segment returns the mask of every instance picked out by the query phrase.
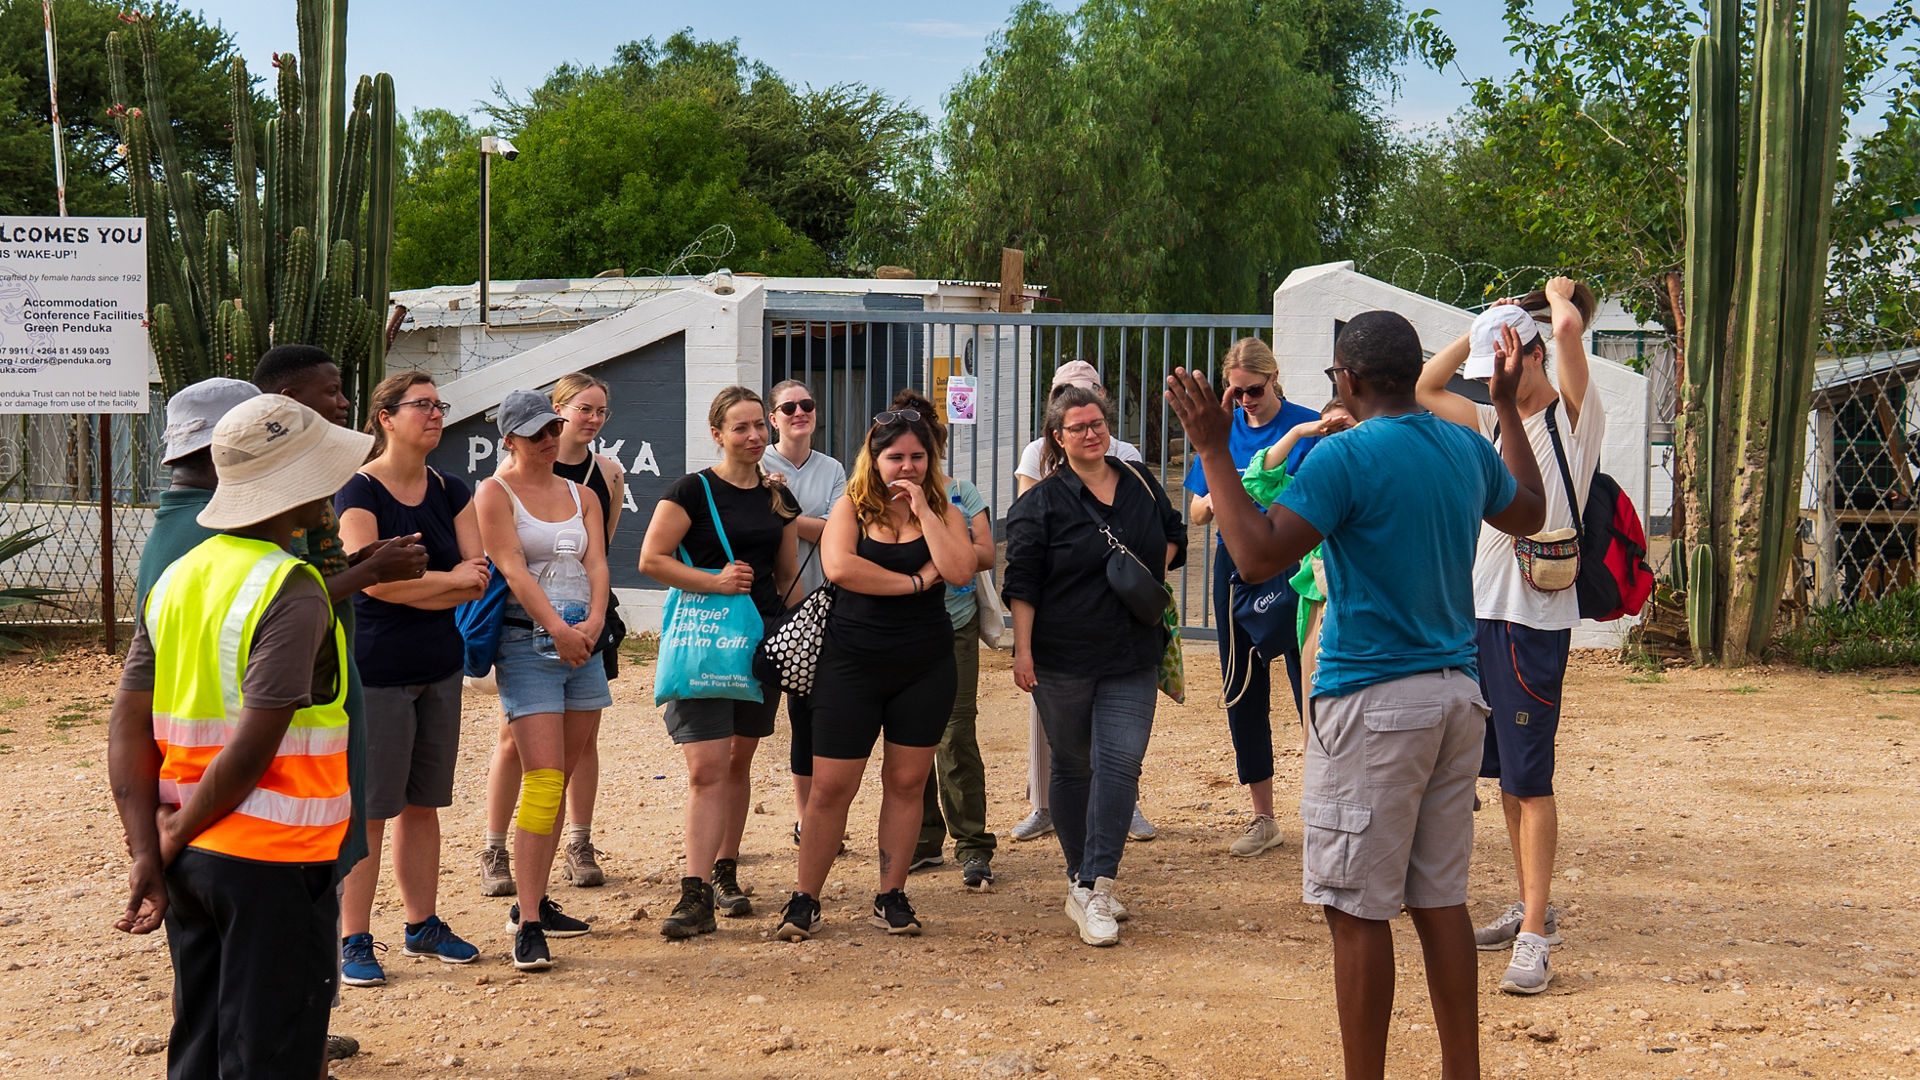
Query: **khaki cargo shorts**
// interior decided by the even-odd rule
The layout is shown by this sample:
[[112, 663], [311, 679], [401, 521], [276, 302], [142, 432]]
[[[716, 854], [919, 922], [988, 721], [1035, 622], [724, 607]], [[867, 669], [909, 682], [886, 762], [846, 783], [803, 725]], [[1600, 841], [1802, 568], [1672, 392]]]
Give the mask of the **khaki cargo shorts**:
[[1472, 802], [1489, 712], [1475, 679], [1458, 669], [1446, 669], [1379, 683], [1341, 697], [1316, 697], [1309, 716], [1301, 812], [1303, 823], [1303, 900], [1369, 920], [1392, 920], [1403, 907], [1442, 908], [1466, 902], [1473, 829]]

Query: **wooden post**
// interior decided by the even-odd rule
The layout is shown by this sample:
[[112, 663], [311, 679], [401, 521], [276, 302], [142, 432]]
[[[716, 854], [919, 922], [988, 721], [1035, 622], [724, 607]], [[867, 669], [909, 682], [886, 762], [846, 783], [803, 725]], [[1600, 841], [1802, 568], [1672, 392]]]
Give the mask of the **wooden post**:
[[115, 575], [113, 553], [113, 480], [111, 414], [102, 413], [100, 421], [100, 462], [96, 473], [100, 487], [101, 582], [101, 611], [106, 652], [110, 654], [117, 652], [115, 598]]
[[1816, 606], [1825, 606], [1833, 603], [1839, 596], [1838, 525], [1835, 515], [1837, 490], [1834, 471], [1836, 462], [1834, 410], [1830, 401], [1823, 400], [1815, 409], [1815, 462], [1814, 509], [1815, 587], [1813, 602]]
[[1003, 247], [998, 305], [998, 311], [1002, 313], [1018, 313], [1024, 310], [1024, 253], [1022, 249]]

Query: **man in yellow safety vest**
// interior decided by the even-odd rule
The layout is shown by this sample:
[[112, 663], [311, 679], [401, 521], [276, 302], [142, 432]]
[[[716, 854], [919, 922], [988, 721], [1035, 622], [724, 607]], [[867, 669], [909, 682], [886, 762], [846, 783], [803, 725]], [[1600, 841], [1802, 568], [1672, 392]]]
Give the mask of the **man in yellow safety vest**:
[[214, 429], [211, 453], [220, 484], [197, 521], [219, 532], [167, 567], [146, 597], [115, 702], [110, 731], [110, 779], [132, 859], [130, 897], [117, 929], [147, 934], [165, 922], [174, 969], [176, 1010], [167, 1063], [170, 1080], [218, 1076], [311, 1078], [320, 1065], [335, 982], [337, 900], [332, 872], [351, 814], [346, 769], [345, 642], [318, 572], [288, 550], [295, 531], [315, 523], [324, 504], [365, 459], [372, 437], [336, 426], [290, 397], [263, 394], [233, 407]]

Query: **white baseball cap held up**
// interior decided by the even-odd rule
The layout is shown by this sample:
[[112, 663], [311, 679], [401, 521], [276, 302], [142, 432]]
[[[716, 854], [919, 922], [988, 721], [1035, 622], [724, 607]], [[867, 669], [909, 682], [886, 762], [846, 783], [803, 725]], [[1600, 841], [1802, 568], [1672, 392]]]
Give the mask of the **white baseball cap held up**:
[[1495, 369], [1495, 351], [1500, 342], [1502, 327], [1512, 327], [1523, 346], [1531, 344], [1540, 337], [1539, 325], [1531, 312], [1511, 303], [1491, 306], [1474, 319], [1469, 337], [1470, 351], [1462, 375], [1470, 379], [1491, 379]]
[[290, 397], [278, 394], [264, 394], [234, 406], [215, 426], [210, 451], [220, 483], [208, 504], [196, 517], [200, 525], [217, 530], [253, 525], [317, 499], [332, 497], [367, 459], [374, 437], [335, 425]]
[[167, 425], [164, 434], [165, 446], [162, 464], [169, 465], [211, 444], [214, 428], [231, 408], [260, 394], [260, 390], [252, 383], [230, 378], [211, 378], [180, 389], [166, 404]]

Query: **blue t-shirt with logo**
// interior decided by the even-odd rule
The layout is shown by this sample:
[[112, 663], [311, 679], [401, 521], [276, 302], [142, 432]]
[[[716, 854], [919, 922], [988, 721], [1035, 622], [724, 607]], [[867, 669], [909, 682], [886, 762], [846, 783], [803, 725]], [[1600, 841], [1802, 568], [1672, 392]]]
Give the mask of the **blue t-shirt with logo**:
[[1307, 520], [1323, 537], [1329, 605], [1322, 631], [1313, 696], [1343, 696], [1377, 683], [1452, 667], [1476, 673], [1472, 573], [1481, 520], [1506, 509], [1517, 485], [1491, 444], [1472, 430], [1423, 412], [1372, 418], [1317, 448], [1276, 502]]

